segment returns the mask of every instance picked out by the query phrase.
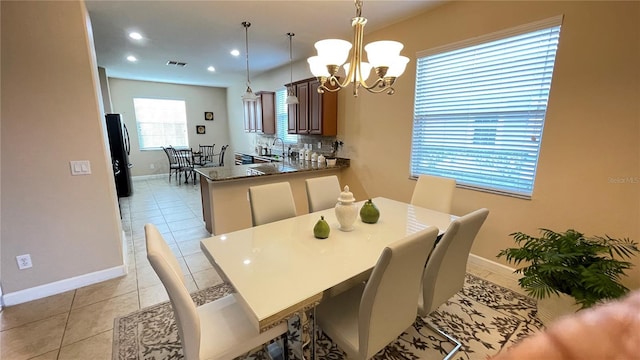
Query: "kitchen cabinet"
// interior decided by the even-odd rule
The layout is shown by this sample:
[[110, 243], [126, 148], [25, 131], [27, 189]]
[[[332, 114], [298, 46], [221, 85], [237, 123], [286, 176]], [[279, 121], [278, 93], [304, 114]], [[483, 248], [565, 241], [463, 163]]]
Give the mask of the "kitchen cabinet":
[[319, 83], [317, 79], [313, 78], [292, 83], [285, 86], [289, 87], [293, 87], [294, 92], [298, 98], [299, 104], [288, 105], [288, 134], [294, 134], [334, 136], [337, 135], [337, 93], [333, 92], [317, 93]]
[[244, 102], [244, 124], [246, 132], [253, 132], [267, 134], [275, 134], [275, 92], [261, 91], [255, 93], [259, 98], [253, 102]]

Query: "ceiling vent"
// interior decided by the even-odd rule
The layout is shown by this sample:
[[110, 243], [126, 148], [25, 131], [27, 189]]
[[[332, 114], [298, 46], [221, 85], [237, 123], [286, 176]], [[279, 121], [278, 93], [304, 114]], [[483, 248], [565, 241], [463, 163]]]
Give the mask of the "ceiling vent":
[[170, 60], [171, 61], [167, 61], [166, 65], [180, 67], [184, 67], [188, 64], [185, 62], [174, 61]]

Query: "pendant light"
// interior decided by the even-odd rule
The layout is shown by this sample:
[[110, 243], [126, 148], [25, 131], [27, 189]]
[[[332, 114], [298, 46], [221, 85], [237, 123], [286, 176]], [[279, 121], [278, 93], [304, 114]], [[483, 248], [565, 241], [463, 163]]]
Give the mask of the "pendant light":
[[[294, 93], [293, 86], [293, 85], [289, 86], [287, 91], [288, 95], [285, 102], [288, 105], [297, 104], [299, 103], [298, 98], [297, 98]], [[292, 37], [296, 35], [293, 33], [286, 33], [289, 38], [289, 42], [290, 58], [289, 57], [290, 65], [290, 82], [293, 83], [293, 79], [292, 72], [293, 74], [292, 59]]]
[[245, 29], [245, 37], [246, 59], [247, 86], [246, 92], [243, 94], [242, 98], [243, 102], [252, 102], [256, 101], [258, 97], [254, 94], [250, 86], [249, 65], [249, 57], [248, 34], [248, 29], [252, 24], [249, 22], [245, 21], [241, 23]]

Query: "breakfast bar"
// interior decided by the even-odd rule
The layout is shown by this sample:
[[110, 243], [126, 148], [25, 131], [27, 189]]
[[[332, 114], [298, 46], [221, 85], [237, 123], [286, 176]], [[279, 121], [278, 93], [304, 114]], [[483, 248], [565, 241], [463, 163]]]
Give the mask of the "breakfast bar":
[[307, 214], [308, 208], [304, 179], [332, 175], [336, 175], [340, 178], [342, 170], [349, 167], [349, 159], [339, 158], [335, 166], [329, 166], [315, 162], [288, 160], [267, 163], [196, 168], [195, 170], [200, 176], [201, 196], [204, 222], [209, 233], [216, 235], [251, 227], [251, 216], [247, 193], [250, 186], [260, 185], [286, 181], [290, 183], [294, 198], [297, 214]]

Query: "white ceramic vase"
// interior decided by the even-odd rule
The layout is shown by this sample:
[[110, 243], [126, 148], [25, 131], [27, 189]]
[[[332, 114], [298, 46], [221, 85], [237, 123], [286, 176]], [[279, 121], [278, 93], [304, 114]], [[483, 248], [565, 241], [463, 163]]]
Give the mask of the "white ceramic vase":
[[358, 210], [355, 203], [355, 199], [350, 191], [348, 186], [345, 186], [338, 199], [338, 202], [335, 207], [335, 214], [337, 219], [340, 224], [339, 229], [343, 231], [351, 231], [354, 229], [353, 224], [354, 224], [358, 214]]

